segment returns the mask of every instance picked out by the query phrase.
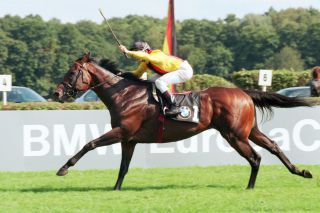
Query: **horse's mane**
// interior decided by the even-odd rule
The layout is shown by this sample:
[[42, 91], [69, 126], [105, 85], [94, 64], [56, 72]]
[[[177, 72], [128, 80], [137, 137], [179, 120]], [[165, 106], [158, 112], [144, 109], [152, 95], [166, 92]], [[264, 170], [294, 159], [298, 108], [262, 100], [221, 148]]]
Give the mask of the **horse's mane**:
[[[145, 80], [143, 80], [137, 77], [131, 72], [127, 72], [122, 70], [118, 68], [118, 64], [115, 62], [111, 60], [106, 58], [101, 59], [91, 58], [90, 56], [89, 61], [90, 62], [92, 62], [97, 65], [116, 75], [128, 80], [135, 82], [139, 84], [144, 85], [150, 86], [153, 84], [149, 81]], [[81, 61], [82, 59], [82, 57], [81, 57], [76, 60], [77, 61]]]
[[93, 61], [97, 64], [103, 68], [111, 72], [116, 75], [118, 75], [122, 73], [123, 71], [118, 68], [118, 64], [115, 63], [115, 62], [108, 59], [100, 59], [99, 61], [95, 60]]
[[89, 59], [93, 62], [105, 69], [113, 73], [114, 74], [129, 80], [133, 81], [142, 85], [149, 85], [151, 84], [149, 81], [143, 80], [139, 78], [132, 74], [132, 72], [126, 72], [118, 68], [118, 64], [108, 59], [104, 58], [105, 59], [101, 59], [98, 61], [94, 59]]

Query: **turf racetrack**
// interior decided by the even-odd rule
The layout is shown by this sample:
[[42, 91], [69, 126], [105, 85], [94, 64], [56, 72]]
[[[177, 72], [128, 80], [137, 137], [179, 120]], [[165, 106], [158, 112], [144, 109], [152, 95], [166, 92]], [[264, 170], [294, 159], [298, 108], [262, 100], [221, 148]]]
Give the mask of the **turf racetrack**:
[[320, 166], [299, 166], [299, 168], [309, 169], [314, 174], [314, 179], [306, 179], [290, 174], [284, 166], [261, 166], [255, 190], [246, 190], [250, 170], [249, 166], [219, 166], [217, 167], [194, 167], [163, 169], [131, 169], [125, 179], [122, 192], [113, 191], [112, 188], [116, 181], [118, 170], [101, 170], [79, 171], [71, 170], [67, 177], [56, 177], [54, 171], [48, 172], [0, 173], [0, 212], [42, 212], [118, 212], [194, 212], [320, 212]]

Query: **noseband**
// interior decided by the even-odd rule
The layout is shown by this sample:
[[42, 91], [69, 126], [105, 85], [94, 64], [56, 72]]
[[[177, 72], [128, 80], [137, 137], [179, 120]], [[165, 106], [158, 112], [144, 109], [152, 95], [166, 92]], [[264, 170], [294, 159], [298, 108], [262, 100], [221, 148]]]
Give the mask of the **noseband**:
[[80, 77], [80, 75], [82, 79], [82, 83], [86, 84], [90, 84], [89, 83], [84, 81], [83, 70], [83, 69], [87, 70], [84, 63], [83, 65], [82, 65], [78, 63], [80, 65], [80, 69], [76, 77], [71, 83], [61, 82], [61, 84], [65, 87], [64, 92], [64, 96], [71, 97], [76, 97], [79, 91], [80, 90], [76, 89], [76, 84], [78, 80]]

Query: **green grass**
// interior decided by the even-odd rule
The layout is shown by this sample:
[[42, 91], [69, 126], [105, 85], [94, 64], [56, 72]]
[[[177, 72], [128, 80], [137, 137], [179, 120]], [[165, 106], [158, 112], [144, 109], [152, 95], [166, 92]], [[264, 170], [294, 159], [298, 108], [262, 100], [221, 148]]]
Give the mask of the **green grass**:
[[125, 179], [122, 192], [112, 190], [119, 170], [101, 170], [79, 171], [71, 170], [66, 177], [57, 177], [54, 172], [25, 172], [21, 173], [5, 172], [0, 172], [0, 212], [114, 212], [225, 212], [320, 212], [320, 166], [298, 166], [302, 168], [310, 169], [314, 176], [314, 179], [306, 179], [290, 174], [284, 166], [261, 166], [255, 190], [246, 190], [250, 170], [249, 166], [222, 166], [218, 167], [194, 167], [163, 169], [131, 169]]

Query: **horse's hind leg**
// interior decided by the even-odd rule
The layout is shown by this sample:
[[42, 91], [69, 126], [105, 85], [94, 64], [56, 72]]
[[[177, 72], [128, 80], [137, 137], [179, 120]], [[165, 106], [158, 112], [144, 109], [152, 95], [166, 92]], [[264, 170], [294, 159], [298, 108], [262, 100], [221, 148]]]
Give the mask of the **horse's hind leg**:
[[57, 175], [59, 176], [63, 176], [67, 174], [68, 172], [68, 168], [75, 165], [77, 161], [87, 153], [87, 152], [92, 150], [98, 147], [112, 145], [112, 144], [120, 142], [122, 139], [121, 129], [119, 128], [115, 128], [110, 131], [96, 139], [86, 144], [78, 153], [68, 160], [66, 164], [65, 164], [58, 170]]
[[251, 173], [247, 188], [248, 189], [253, 189], [255, 184], [256, 179], [259, 169], [261, 158], [259, 154], [253, 149], [249, 143], [248, 139], [243, 139], [235, 136], [231, 136], [223, 134], [222, 134], [224, 137], [233, 148], [243, 157], [250, 163], [251, 167]]
[[131, 142], [125, 141], [124, 141], [121, 143], [122, 147], [122, 157], [120, 169], [117, 181], [115, 185], [114, 190], [121, 190], [121, 186], [125, 176], [127, 174], [132, 157], [133, 153], [135, 148], [136, 142], [130, 141]]
[[301, 171], [294, 165], [293, 165], [285, 155], [277, 144], [266, 136], [256, 127], [254, 127], [251, 132], [249, 138], [250, 140], [259, 146], [260, 146], [266, 149], [273, 154], [277, 156], [288, 169], [292, 174], [300, 175], [301, 176], [307, 178], [312, 178], [312, 174], [307, 170], [303, 170]]

